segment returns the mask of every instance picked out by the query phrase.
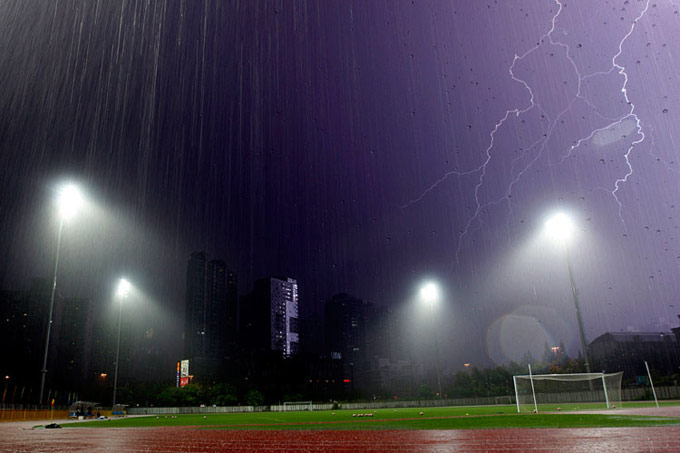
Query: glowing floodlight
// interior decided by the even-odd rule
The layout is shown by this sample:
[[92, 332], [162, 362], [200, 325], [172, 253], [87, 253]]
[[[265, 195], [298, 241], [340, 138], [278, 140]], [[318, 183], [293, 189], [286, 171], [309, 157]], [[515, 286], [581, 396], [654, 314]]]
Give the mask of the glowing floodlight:
[[438, 285], [433, 282], [429, 282], [424, 284], [420, 290], [420, 296], [425, 302], [433, 303], [439, 300], [439, 289]]
[[66, 220], [72, 218], [81, 206], [83, 202], [81, 193], [77, 186], [70, 184], [65, 186], [60, 190], [57, 201], [59, 212], [62, 218]]
[[131, 286], [131, 284], [124, 278], [122, 278], [119, 283], [117, 290], [117, 295], [122, 298], [126, 298], [128, 296]]
[[571, 220], [566, 214], [561, 212], [554, 215], [547, 220], [545, 226], [546, 230], [550, 236], [559, 241], [564, 242], [568, 241], [573, 236], [574, 228], [573, 222]]

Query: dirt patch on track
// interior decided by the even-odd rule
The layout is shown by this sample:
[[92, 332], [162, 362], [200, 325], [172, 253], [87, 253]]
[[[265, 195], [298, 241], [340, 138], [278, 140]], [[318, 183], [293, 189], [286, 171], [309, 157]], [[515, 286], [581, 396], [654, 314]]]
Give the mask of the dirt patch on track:
[[76, 428], [56, 430], [33, 430], [14, 424], [0, 425], [0, 451], [51, 452], [110, 452], [115, 451], [154, 452], [356, 452], [430, 452], [475, 451], [497, 452], [518, 451], [544, 452], [559, 451], [565, 452], [680, 451], [680, 427], [574, 429], [522, 429], [403, 431], [244, 431], [200, 430], [189, 428]]

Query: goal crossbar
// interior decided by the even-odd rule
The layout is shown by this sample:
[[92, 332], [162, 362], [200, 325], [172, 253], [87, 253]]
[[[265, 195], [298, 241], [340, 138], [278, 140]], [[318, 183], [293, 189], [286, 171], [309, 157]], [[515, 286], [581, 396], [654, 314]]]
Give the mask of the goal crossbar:
[[521, 378], [537, 380], [549, 380], [568, 381], [572, 381], [594, 379], [599, 379], [603, 377], [616, 376], [623, 372], [618, 372], [616, 373], [580, 373], [558, 374], [548, 374], [516, 375], [515, 378]]

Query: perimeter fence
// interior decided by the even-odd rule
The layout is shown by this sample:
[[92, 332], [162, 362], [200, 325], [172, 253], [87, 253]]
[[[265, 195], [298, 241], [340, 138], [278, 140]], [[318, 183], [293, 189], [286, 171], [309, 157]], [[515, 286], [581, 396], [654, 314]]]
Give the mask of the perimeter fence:
[[[399, 400], [364, 402], [312, 404], [312, 410], [323, 410], [344, 409], [348, 410], [367, 409], [381, 409], [419, 407], [465, 406], [484, 405], [498, 405], [498, 397], [479, 397], [477, 398], [467, 398], [432, 400]], [[181, 407], [127, 407], [127, 415], [169, 415], [192, 414], [231, 413], [282, 411], [291, 409], [281, 405], [269, 405], [265, 406], [225, 406]], [[52, 415], [49, 407], [36, 405], [0, 405], [0, 422], [15, 421], [48, 420]], [[622, 401], [638, 401], [652, 398], [650, 388], [622, 388]], [[680, 386], [655, 387], [658, 400], [675, 400], [680, 399]], [[575, 402], [584, 402], [598, 400], [595, 396], [590, 394], [596, 392], [575, 392], [570, 398]], [[67, 407], [55, 407], [54, 414], [54, 419], [65, 419], [69, 416]], [[515, 404], [514, 396], [506, 396], [503, 404]], [[560, 396], [564, 402], [564, 393]], [[305, 411], [310, 407], [305, 405]]]
[[[499, 405], [499, 397], [488, 397], [466, 398], [432, 400], [399, 400], [364, 402], [312, 404], [313, 410], [323, 410], [344, 409], [348, 410], [367, 409], [382, 409], [418, 407], [468, 406], [483, 405]], [[281, 405], [266, 406], [180, 407], [131, 407], [126, 411], [130, 415], [152, 415], [230, 413], [280, 411], [290, 410]], [[649, 388], [630, 388], [622, 390], [622, 401], [632, 401], [643, 400], [651, 398]], [[680, 386], [655, 387], [658, 399], [680, 399]], [[597, 391], [591, 392], [573, 392], [572, 402], [582, 402], [597, 401], [598, 395], [594, 395]], [[502, 404], [515, 404], [514, 394], [502, 398]], [[560, 394], [561, 402], [564, 402], [565, 394]], [[303, 410], [308, 410], [309, 406], [305, 405]]]
[[22, 421], [45, 420], [49, 420], [52, 416], [56, 419], [67, 419], [69, 414], [67, 407], [55, 406], [53, 414], [50, 408], [46, 406], [34, 405], [0, 404], [0, 422], [13, 422]]

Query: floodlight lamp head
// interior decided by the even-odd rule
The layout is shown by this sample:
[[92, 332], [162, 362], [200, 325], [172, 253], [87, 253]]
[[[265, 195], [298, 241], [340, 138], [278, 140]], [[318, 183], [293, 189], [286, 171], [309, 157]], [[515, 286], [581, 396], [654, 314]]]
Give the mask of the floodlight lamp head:
[[547, 220], [545, 226], [547, 232], [551, 237], [560, 242], [565, 243], [573, 236], [574, 230], [574, 226], [572, 221], [569, 216], [562, 212], [561, 212], [554, 215]]
[[128, 296], [131, 286], [131, 284], [124, 278], [122, 278], [119, 283], [117, 290], [117, 295], [121, 298], [125, 298]]
[[67, 220], [73, 217], [83, 203], [82, 196], [78, 187], [72, 184], [68, 184], [59, 190], [58, 200], [57, 200], [59, 212], [63, 220]]
[[439, 300], [439, 288], [437, 284], [433, 282], [427, 282], [421, 287], [420, 291], [420, 295], [421, 299], [429, 303], [433, 303]]

